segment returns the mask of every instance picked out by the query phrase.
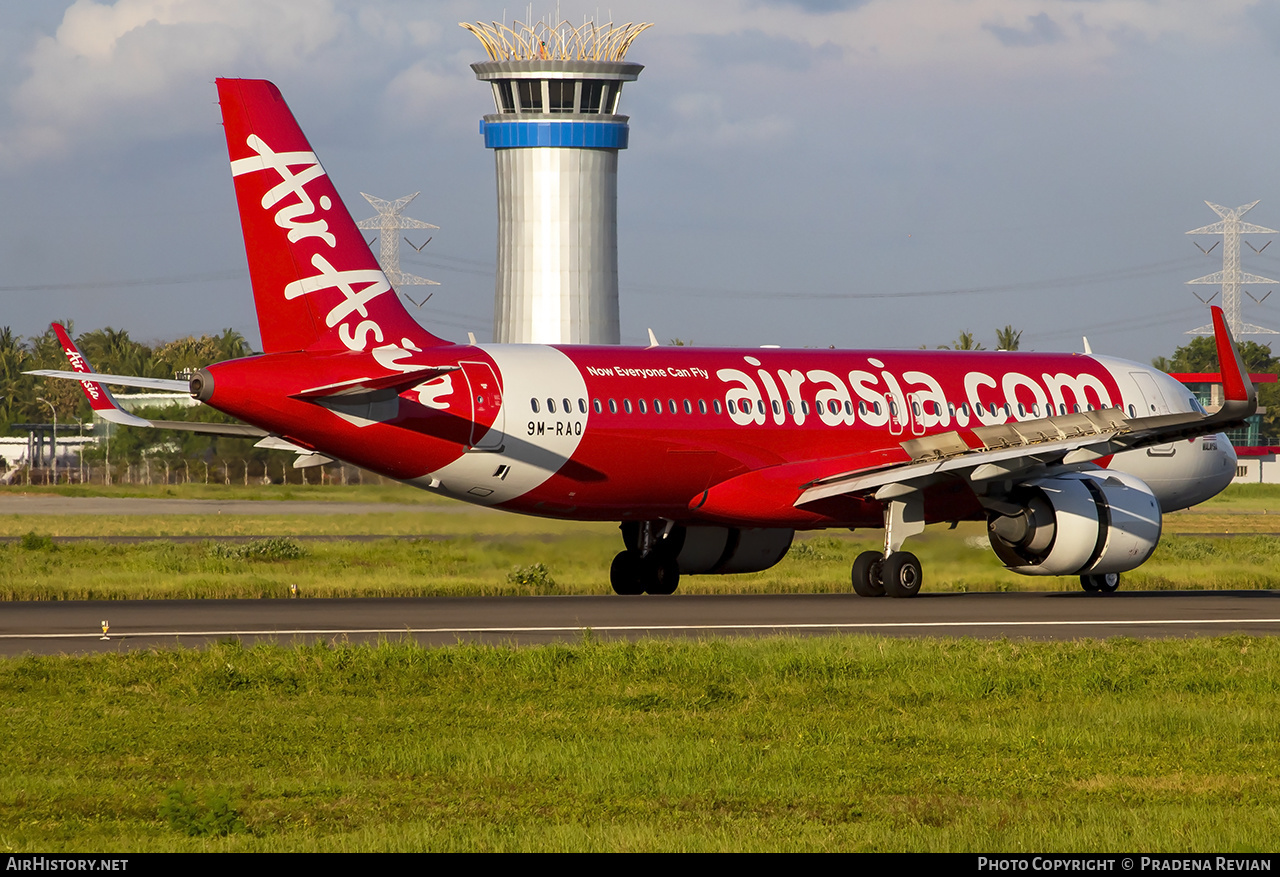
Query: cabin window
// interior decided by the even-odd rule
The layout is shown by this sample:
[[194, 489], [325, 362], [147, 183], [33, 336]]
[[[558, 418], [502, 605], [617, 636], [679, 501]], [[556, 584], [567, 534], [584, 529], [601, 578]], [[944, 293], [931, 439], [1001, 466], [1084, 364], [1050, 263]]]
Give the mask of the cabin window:
[[643, 414], [647, 413], [646, 404], [645, 400], [642, 398], [637, 400], [637, 406], [639, 413]]
[[786, 403], [787, 414], [794, 416], [795, 412], [795, 407], [793, 401], [789, 400]]
[[539, 404], [537, 398], [531, 398], [531, 408], [534, 413], [539, 413]]
[[575, 111], [575, 88], [576, 82], [572, 80], [548, 80], [548, 94], [549, 98], [548, 113], [570, 113]]
[[853, 403], [849, 400], [845, 400], [844, 405], [845, 411], [847, 415], [853, 415]]
[[545, 401], [547, 401], [547, 407], [548, 413], [552, 414], [556, 413], [556, 407], [554, 399], [549, 398]]
[[865, 416], [867, 409], [865, 401], [860, 401], [858, 404], [858, 411], [859, 415]]
[[569, 414], [572, 412], [573, 408], [570, 399], [566, 398], [562, 399], [563, 405], [563, 409], [564, 413]]
[[585, 113], [597, 114], [601, 112], [601, 105], [605, 90], [605, 81], [600, 81], [587, 80], [582, 82], [582, 95], [580, 112]]
[[912, 410], [914, 414], [917, 418], [921, 417], [921, 407], [919, 402], [913, 401], [912, 404]]
[[700, 399], [698, 402], [699, 412], [704, 415], [708, 413], [708, 409], [705, 400]]
[[692, 406], [690, 400], [686, 399], [683, 402], [683, 407], [686, 414], [692, 414]]
[[612, 398], [608, 400], [608, 407], [611, 414], [616, 414], [618, 410], [617, 402]]
[[763, 399], [757, 399], [756, 404], [757, 410], [759, 414], [764, 415], [766, 412], [766, 407]]
[[578, 402], [578, 407], [581, 414], [587, 414], [587, 404], [585, 399], [579, 397]]
[[716, 415], [718, 415], [722, 413], [721, 405], [719, 400], [713, 400], [712, 403], [713, 410]]
[[632, 407], [631, 400], [627, 399], [623, 399], [623, 406], [624, 412], [629, 414], [632, 413]]
[[677, 413], [677, 407], [674, 399], [668, 399], [668, 411], [673, 414]]
[[781, 406], [778, 400], [771, 400], [771, 407], [775, 415], [781, 415]]
[[602, 406], [601, 401], [597, 398], [592, 399], [592, 405], [594, 412], [598, 414], [602, 412]]
[[521, 79], [513, 82], [518, 98], [521, 112], [530, 113], [542, 113], [542, 83], [538, 80], [529, 80]]
[[727, 400], [726, 405], [727, 409], [730, 414], [734, 414], [737, 413], [737, 408], [736, 403], [732, 400]]
[[896, 403], [896, 400], [889, 400], [889, 410], [890, 414], [894, 417], [898, 417], [898, 411]]
[[1020, 417], [1024, 417], [1026, 413], [1024, 407], [1022, 403], [1018, 403], [1017, 408], [1019, 418]]
[[839, 414], [839, 403], [835, 400], [829, 400], [828, 405], [828, 410], [832, 415]]
[[653, 412], [659, 414], [663, 413], [663, 407], [660, 399], [653, 399]]
[[514, 105], [511, 91], [512, 83], [509, 81], [497, 81], [493, 83], [498, 112], [504, 112], [509, 113], [514, 112]]

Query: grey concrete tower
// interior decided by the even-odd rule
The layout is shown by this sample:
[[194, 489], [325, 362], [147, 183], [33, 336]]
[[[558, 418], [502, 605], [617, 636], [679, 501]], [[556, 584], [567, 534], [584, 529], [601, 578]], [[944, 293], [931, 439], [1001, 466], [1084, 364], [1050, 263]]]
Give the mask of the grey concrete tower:
[[531, 26], [516, 22], [514, 27], [463, 23], [483, 44], [491, 60], [470, 65], [478, 78], [491, 84], [497, 112], [484, 116], [480, 126], [486, 147], [495, 150], [498, 210], [498, 240], [494, 340], [501, 343], [616, 344], [620, 341], [618, 298], [616, 208], [618, 152], [628, 143], [628, 117], [617, 113], [622, 83], [636, 80], [643, 67], [623, 60], [632, 41], [650, 24], [549, 26], [541, 21]]

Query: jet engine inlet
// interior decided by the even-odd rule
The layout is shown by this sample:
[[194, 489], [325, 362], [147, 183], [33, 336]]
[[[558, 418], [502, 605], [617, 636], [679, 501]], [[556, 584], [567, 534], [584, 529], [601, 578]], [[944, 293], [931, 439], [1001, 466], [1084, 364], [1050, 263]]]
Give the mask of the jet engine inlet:
[[1070, 473], [1029, 482], [1006, 501], [1024, 506], [1018, 513], [995, 513], [989, 520], [989, 541], [994, 551], [1010, 570], [1027, 575], [1069, 575], [1119, 573], [1131, 570], [1146, 562], [1158, 543], [1162, 528], [1161, 508], [1153, 492], [1143, 481], [1124, 473], [1103, 471]]

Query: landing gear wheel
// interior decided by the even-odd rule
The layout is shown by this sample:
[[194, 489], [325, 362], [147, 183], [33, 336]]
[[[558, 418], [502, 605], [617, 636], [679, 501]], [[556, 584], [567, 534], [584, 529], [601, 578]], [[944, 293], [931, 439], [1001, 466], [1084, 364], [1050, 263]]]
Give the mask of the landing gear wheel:
[[651, 595], [672, 595], [676, 590], [679, 583], [679, 567], [675, 560], [655, 553], [640, 561], [641, 579], [644, 584], [644, 590]]
[[645, 589], [642, 574], [640, 559], [630, 551], [623, 551], [616, 555], [611, 565], [610, 574], [611, 585], [616, 594], [623, 595], [638, 595], [643, 594]]
[[910, 552], [893, 552], [884, 559], [881, 569], [881, 577], [885, 593], [890, 597], [901, 598], [914, 597], [918, 594], [922, 584], [922, 569], [918, 558]]
[[1095, 575], [1084, 575], [1080, 577], [1081, 585], [1084, 590], [1088, 592], [1114, 593], [1120, 585], [1120, 573], [1108, 573]]
[[858, 555], [853, 562], [851, 576], [853, 589], [858, 596], [867, 597], [875, 597], [884, 596], [885, 589], [881, 580], [881, 573], [882, 555], [875, 551], [867, 551]]

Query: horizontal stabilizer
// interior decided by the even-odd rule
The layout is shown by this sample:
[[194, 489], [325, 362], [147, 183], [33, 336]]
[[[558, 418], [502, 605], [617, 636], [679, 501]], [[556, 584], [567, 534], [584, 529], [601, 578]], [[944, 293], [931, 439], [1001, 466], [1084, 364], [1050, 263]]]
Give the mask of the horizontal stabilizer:
[[315, 399], [336, 396], [358, 395], [381, 390], [394, 390], [402, 392], [432, 379], [460, 369], [458, 365], [452, 366], [428, 367], [411, 371], [376, 377], [363, 377], [308, 389], [295, 394], [292, 398], [305, 399]]
[[23, 372], [24, 374], [80, 381], [89, 380], [102, 384], [133, 387], [175, 393], [190, 393], [190, 385], [188, 381], [169, 379], [117, 375], [92, 372], [82, 372], [42, 369]]

